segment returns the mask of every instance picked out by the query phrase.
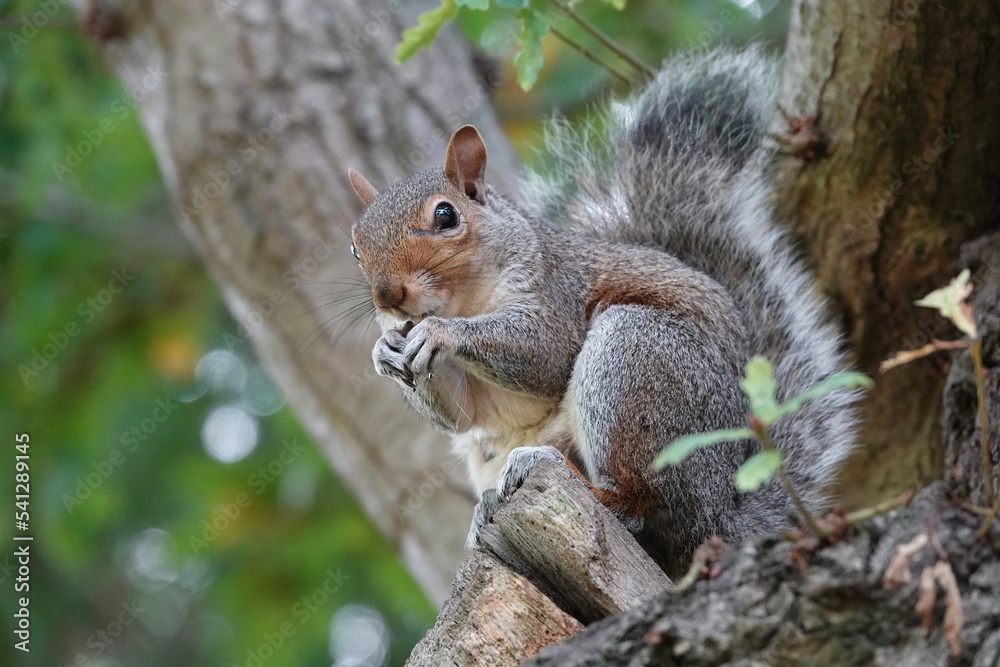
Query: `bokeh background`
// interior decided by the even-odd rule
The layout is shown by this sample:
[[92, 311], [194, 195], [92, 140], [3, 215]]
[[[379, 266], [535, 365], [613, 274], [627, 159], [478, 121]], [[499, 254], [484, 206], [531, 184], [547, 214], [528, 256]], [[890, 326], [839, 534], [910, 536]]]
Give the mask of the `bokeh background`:
[[[0, 523], [1, 664], [8, 665], [309, 665], [374, 666], [400, 664], [434, 619], [434, 609], [328, 466], [264, 373], [174, 218], [133, 102], [61, 2], [0, 2], [0, 369], [0, 508], [9, 513]], [[541, 120], [555, 110], [572, 117], [583, 115], [614, 88], [608, 74], [549, 35], [545, 41], [546, 66], [535, 89], [526, 95], [516, 86], [511, 65], [518, 29], [506, 13], [462, 11], [459, 28], [485, 53], [484, 68], [498, 71], [503, 82], [492, 95], [509, 135], [526, 161], [534, 161]], [[587, 17], [649, 63], [686, 48], [764, 39], [780, 51], [787, 23], [787, 3], [775, 1], [631, 0], [623, 13], [593, 0], [579, 6]], [[32, 654], [14, 651], [13, 466], [16, 433], [30, 434]], [[24, 16], [47, 15], [46, 25], [26, 39]], [[92, 148], [78, 160], [71, 153], [83, 138]]]

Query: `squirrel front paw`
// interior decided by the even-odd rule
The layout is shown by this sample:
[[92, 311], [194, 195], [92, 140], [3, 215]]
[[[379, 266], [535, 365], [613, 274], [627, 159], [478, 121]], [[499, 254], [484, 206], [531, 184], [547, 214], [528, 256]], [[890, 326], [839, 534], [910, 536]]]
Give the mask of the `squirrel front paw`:
[[406, 334], [403, 352], [414, 382], [432, 379], [432, 366], [442, 353], [450, 353], [451, 347], [447, 321], [436, 317], [426, 317]]
[[565, 457], [559, 450], [551, 446], [516, 447], [509, 453], [507, 459], [498, 476], [496, 489], [500, 502], [507, 501], [524, 482], [533, 467], [542, 460], [549, 460], [565, 464]]
[[372, 353], [372, 357], [376, 371], [380, 375], [391, 377], [411, 388], [415, 388], [414, 377], [405, 355], [406, 337], [402, 329], [392, 329], [385, 332], [376, 343]]
[[415, 326], [409, 322], [401, 328], [387, 330], [376, 343], [372, 353], [373, 362], [377, 373], [381, 375], [391, 377], [413, 390], [419, 381], [432, 378], [431, 369], [432, 365], [441, 352], [449, 349], [449, 339], [446, 332], [446, 322], [440, 318], [428, 317]]

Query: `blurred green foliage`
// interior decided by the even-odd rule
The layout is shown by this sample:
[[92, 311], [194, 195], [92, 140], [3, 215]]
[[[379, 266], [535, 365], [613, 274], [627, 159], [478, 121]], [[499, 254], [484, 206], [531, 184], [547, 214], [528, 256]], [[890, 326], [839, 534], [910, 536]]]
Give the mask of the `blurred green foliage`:
[[[286, 407], [279, 409], [248, 345], [225, 346], [237, 332], [215, 286], [178, 230], [133, 101], [107, 70], [97, 48], [75, 28], [75, 18], [63, 3], [0, 2], [0, 250], [0, 438], [4, 440], [0, 498], [10, 508], [16, 433], [31, 434], [31, 655], [13, 649], [16, 567], [11, 516], [0, 522], [1, 663], [33, 665], [303, 665], [400, 664], [433, 619], [434, 611]], [[511, 66], [519, 31], [508, 16], [462, 9], [458, 22], [483, 51], [498, 59], [495, 103], [519, 149], [537, 143], [541, 119], [555, 109], [574, 116], [607, 94], [613, 83], [607, 73], [548, 35], [542, 42], [546, 64], [530, 96], [519, 90]], [[600, 3], [582, 3], [579, 10], [649, 64], [683, 48], [758, 37], [780, 41], [785, 29], [784, 4], [759, 20], [731, 2], [630, 2], [624, 13]], [[227, 464], [208, 454], [201, 434], [207, 418], [219, 406], [239, 406], [258, 423], [258, 444], [247, 457]], [[231, 374], [222, 378], [206, 371], [205, 354], [222, 349]], [[46, 26], [31, 32], [20, 18], [47, 15]], [[347, 662], [370, 649], [367, 661]]]

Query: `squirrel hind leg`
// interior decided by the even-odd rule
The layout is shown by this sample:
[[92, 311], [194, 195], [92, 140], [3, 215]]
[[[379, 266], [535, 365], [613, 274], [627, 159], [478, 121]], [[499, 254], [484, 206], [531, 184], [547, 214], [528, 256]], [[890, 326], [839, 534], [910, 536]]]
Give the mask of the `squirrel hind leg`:
[[732, 361], [720, 358], [725, 352], [713, 347], [691, 323], [668, 311], [637, 305], [612, 305], [595, 317], [574, 366], [567, 397], [572, 402], [577, 448], [597, 497], [628, 524], [636, 524], [635, 536], [666, 571], [686, 565], [695, 547], [713, 534], [733, 533], [732, 521], [739, 522], [736, 490], [731, 476], [747, 455], [747, 443], [733, 443], [698, 452], [682, 464], [654, 472], [651, 462], [664, 447], [683, 435], [738, 426], [745, 422], [746, 400], [738, 384], [739, 376], [717, 370]]

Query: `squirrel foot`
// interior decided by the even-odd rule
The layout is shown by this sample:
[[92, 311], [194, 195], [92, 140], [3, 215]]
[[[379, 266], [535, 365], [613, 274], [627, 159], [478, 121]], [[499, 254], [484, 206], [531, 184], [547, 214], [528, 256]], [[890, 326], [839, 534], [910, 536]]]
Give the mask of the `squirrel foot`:
[[517, 447], [509, 453], [506, 461], [497, 478], [497, 488], [484, 490], [480, 501], [475, 507], [472, 521], [466, 543], [469, 549], [474, 549], [481, 544], [480, 536], [483, 527], [492, 522], [493, 515], [499, 503], [507, 501], [524, 482], [531, 470], [539, 461], [548, 460], [565, 463], [565, 456], [557, 449], [550, 446]]
[[483, 492], [482, 497], [475, 507], [472, 520], [466, 542], [466, 545], [469, 550], [473, 550], [482, 544], [480, 537], [483, 528], [488, 524], [492, 522], [493, 516], [499, 504], [496, 489], [488, 489]]
[[509, 453], [506, 461], [497, 478], [497, 494], [500, 502], [506, 502], [524, 482], [533, 467], [539, 462], [543, 460], [565, 463], [565, 457], [559, 450], [551, 446], [516, 447]]

